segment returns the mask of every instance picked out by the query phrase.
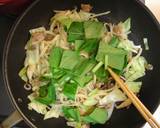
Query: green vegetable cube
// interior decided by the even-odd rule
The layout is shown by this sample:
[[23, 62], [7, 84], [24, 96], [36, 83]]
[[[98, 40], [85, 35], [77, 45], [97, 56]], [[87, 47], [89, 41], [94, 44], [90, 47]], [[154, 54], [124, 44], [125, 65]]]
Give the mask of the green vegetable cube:
[[101, 61], [105, 63], [105, 58], [106, 54], [108, 56], [107, 60], [107, 62], [108, 60], [107, 65], [113, 68], [118, 70], [122, 70], [124, 67], [126, 61], [125, 61], [127, 53], [127, 52], [119, 48], [115, 48], [111, 46], [106, 44], [107, 43], [101, 42], [100, 43], [98, 51], [96, 58], [97, 61]]
[[84, 40], [75, 40], [75, 50], [79, 50], [82, 45], [84, 44]]
[[67, 38], [68, 42], [74, 42], [76, 40], [83, 40], [84, 38], [84, 31], [83, 22], [72, 22], [72, 24], [71, 24], [69, 29], [68, 32], [68, 37]]
[[70, 70], [74, 69], [75, 66], [79, 63], [80, 57], [80, 56], [77, 52], [68, 50], [69, 51], [64, 51], [62, 57], [60, 65], [60, 68], [69, 69]]
[[88, 21], [84, 22], [85, 37], [88, 39], [94, 38], [98, 38], [99, 39], [100, 38], [104, 35], [105, 31], [106, 31], [103, 23], [102, 22], [94, 21]]
[[95, 76], [96, 75], [98, 81], [100, 82], [104, 82], [108, 81], [109, 74], [107, 70], [105, 70], [104, 66], [100, 68], [95, 72]]
[[88, 82], [92, 80], [92, 76], [88, 75], [90, 76], [87, 76], [83, 75], [85, 76], [80, 76], [73, 78], [79, 85], [79, 86], [84, 87]]
[[95, 60], [84, 59], [84, 61], [81, 61], [76, 67], [74, 72], [76, 75], [80, 75], [81, 76], [85, 75], [89, 72], [90, 72], [93, 67], [94, 67], [96, 63]]
[[57, 68], [53, 68], [51, 69], [53, 76], [54, 79], [58, 79], [65, 75], [67, 73], [62, 69]]
[[84, 43], [80, 48], [80, 50], [81, 50], [91, 53], [97, 51], [99, 42], [99, 39], [86, 39]]
[[98, 124], [96, 123], [103, 124], [108, 120], [108, 114], [106, 109], [98, 108], [97, 108], [88, 116], [82, 117], [82, 120], [87, 123]]
[[111, 40], [109, 41], [109, 45], [114, 46], [112, 47], [117, 47], [120, 42], [119, 38], [117, 36], [113, 36]]
[[63, 50], [62, 49], [58, 47], [54, 47], [51, 51], [49, 58], [49, 63], [52, 68], [54, 67], [57, 68], [59, 66], [63, 52]]
[[39, 93], [39, 98], [38, 96], [35, 100], [43, 104], [49, 105], [50, 104], [54, 103], [56, 100], [56, 95], [55, 88], [54, 84], [56, 84], [52, 81], [51, 81], [48, 86], [41, 87], [39, 91], [40, 95]]
[[123, 26], [125, 30], [125, 32], [128, 32], [130, 30], [131, 26], [131, 18], [128, 18], [125, 22], [124, 20]]
[[59, 22], [64, 25], [68, 30], [73, 21], [71, 18], [63, 18], [65, 19], [60, 19]]
[[80, 114], [77, 108], [71, 107], [64, 107], [66, 106], [62, 107], [62, 110], [65, 117], [69, 119], [70, 118], [75, 120], [76, 121], [80, 121]]
[[63, 94], [69, 98], [70, 99], [75, 100], [75, 95], [77, 90], [77, 86], [78, 87], [76, 83], [68, 83], [64, 85]]

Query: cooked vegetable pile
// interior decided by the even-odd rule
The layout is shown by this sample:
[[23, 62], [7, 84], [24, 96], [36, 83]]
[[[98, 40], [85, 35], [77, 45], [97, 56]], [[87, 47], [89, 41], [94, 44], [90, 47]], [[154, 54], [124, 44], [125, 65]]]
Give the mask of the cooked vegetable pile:
[[142, 82], [137, 79], [145, 75], [145, 70], [148, 66], [147, 62], [143, 56], [141, 56], [142, 50], [141, 45], [135, 45], [134, 42], [128, 39], [128, 35], [130, 32], [131, 22], [130, 18], [123, 22], [117, 24], [113, 24], [99, 21], [96, 17], [110, 13], [106, 12], [99, 14], [90, 13], [91, 6], [87, 5], [82, 5], [82, 9], [78, 11], [75, 9], [71, 11], [70, 10], [62, 11], [55, 11], [55, 15], [51, 19], [49, 31], [42, 27], [30, 30], [31, 36], [25, 47], [26, 51], [26, 56], [24, 65], [19, 74], [21, 78], [26, 82], [25, 87], [27, 90], [32, 89], [32, 93], [27, 97], [31, 100], [28, 105], [29, 109], [34, 110], [39, 113], [44, 115], [44, 119], [64, 117], [67, 121], [67, 125], [77, 128], [89, 128], [91, 124], [104, 124], [110, 118], [114, 108], [123, 108], [129, 106], [131, 103], [130, 99], [125, 95], [114, 80], [110, 75], [107, 70], [108, 67], [112, 68], [121, 78], [135, 94], [139, 93], [142, 83]]

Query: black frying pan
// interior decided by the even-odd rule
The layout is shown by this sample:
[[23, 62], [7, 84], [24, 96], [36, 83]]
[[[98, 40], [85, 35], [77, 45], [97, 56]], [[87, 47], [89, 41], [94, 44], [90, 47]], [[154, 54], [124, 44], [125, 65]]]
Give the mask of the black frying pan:
[[[37, 0], [26, 10], [16, 23], [13, 28], [9, 35], [6, 46], [4, 50], [3, 63], [3, 72], [4, 80], [8, 90], [10, 96], [12, 100], [14, 105], [23, 117], [27, 124], [32, 127], [47, 128], [65, 128], [66, 126], [64, 118], [58, 119], [51, 119], [44, 121], [42, 116], [33, 111], [28, 110], [27, 105], [29, 101], [26, 96], [31, 93], [26, 91], [23, 87], [23, 81], [19, 78], [18, 73], [23, 65], [25, 54], [24, 46], [29, 38], [29, 29], [37, 27], [42, 26], [48, 27], [49, 20], [53, 14], [53, 9], [57, 10], [72, 9], [76, 6], [79, 7], [81, 3], [89, 3], [94, 7], [92, 12], [98, 13], [110, 10], [112, 13], [106, 16], [100, 17], [100, 20], [105, 20], [110, 22], [117, 23], [123, 21], [129, 17], [133, 18], [132, 19], [132, 32], [130, 35], [130, 39], [134, 40], [136, 44], [141, 44], [143, 47], [143, 37], [147, 37], [149, 41], [150, 51], [144, 51], [143, 54], [147, 59], [154, 67], [154, 71], [148, 71], [146, 75], [143, 79], [143, 83], [142, 90], [140, 93], [140, 99], [152, 112], [156, 109], [160, 102], [160, 87], [159, 83], [160, 65], [160, 58], [159, 60], [160, 52], [160, 27], [156, 19], [146, 7], [141, 3], [137, 0], [75, 0]], [[141, 127], [144, 122], [144, 120], [141, 116], [132, 105], [129, 109], [115, 110], [109, 122], [104, 125], [97, 125], [91, 127], [93, 128], [137, 128]], [[22, 102], [19, 102], [18, 98], [22, 98]]]

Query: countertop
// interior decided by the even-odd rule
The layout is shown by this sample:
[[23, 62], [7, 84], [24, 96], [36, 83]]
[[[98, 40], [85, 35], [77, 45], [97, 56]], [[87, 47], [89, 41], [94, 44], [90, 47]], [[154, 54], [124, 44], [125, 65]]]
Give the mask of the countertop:
[[145, 3], [147, 6], [148, 8], [149, 6], [149, 8], [154, 14], [160, 23], [160, 0], [146, 0]]

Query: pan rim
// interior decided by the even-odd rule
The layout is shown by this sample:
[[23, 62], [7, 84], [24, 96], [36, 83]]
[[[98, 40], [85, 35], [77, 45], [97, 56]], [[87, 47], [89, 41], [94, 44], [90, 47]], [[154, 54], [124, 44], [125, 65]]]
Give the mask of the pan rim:
[[30, 10], [31, 9], [41, 0], [35, 0], [24, 12], [20, 15], [12, 26], [9, 32], [4, 46], [2, 60], [2, 75], [6, 90], [12, 104], [16, 110], [14, 110], [19, 112], [19, 113], [22, 117], [26, 124], [33, 128], [38, 128], [29, 120], [31, 119], [29, 119], [24, 115], [22, 111], [17, 104], [16, 100], [15, 99], [12, 94], [8, 78], [8, 76], [7, 69], [8, 71], [7, 65], [8, 55], [11, 42], [12, 38], [14, 34], [14, 32], [19, 24], [23, 18]]
[[[17, 104], [17, 103], [14, 97], [13, 97], [9, 82], [8, 77], [8, 75], [7, 70], [8, 72], [7, 63], [9, 50], [10, 46], [14, 33], [14, 32], [18, 26], [21, 21], [25, 16], [40, 0], [35, 0], [17, 19], [10, 30], [10, 31], [7, 37], [3, 51], [2, 62], [2, 73], [3, 81], [9, 97], [10, 99], [12, 104], [18, 112], [19, 112], [26, 124], [33, 128], [37, 128], [30, 120], [30, 119], [26, 117], [24, 113], [22, 111]], [[149, 8], [140, 1], [139, 0], [135, 0], [133, 1], [137, 3], [137, 5], [141, 6], [141, 9], [142, 7], [145, 12], [146, 10], [146, 12], [150, 17], [152, 21], [156, 26], [159, 31], [160, 31], [160, 25], [157, 19], [154, 14], [153, 14]]]

